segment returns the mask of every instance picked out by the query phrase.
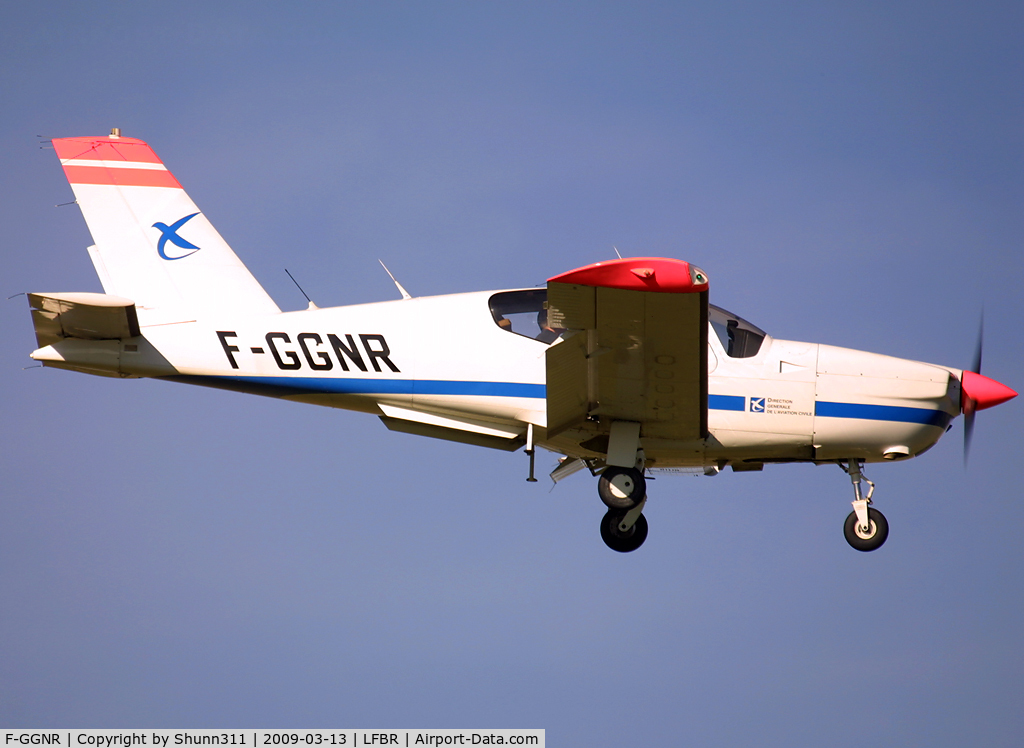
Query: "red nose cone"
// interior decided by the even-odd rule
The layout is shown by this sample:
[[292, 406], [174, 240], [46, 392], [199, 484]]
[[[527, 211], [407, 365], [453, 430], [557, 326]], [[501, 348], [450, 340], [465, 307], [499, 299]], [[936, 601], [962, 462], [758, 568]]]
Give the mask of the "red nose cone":
[[992, 379], [970, 371], [964, 371], [961, 378], [962, 390], [962, 409], [966, 411], [967, 399], [973, 401], [975, 410], [981, 410], [995, 406], [1016, 397], [1018, 393], [1006, 386]]

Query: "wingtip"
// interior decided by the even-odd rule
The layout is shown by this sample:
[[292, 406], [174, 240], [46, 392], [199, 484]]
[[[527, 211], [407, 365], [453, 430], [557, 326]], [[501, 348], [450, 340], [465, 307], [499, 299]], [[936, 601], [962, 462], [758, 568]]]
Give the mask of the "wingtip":
[[549, 278], [547, 282], [553, 282], [588, 286], [669, 293], [698, 293], [708, 290], [708, 279], [702, 270], [682, 260], [666, 258], [636, 257], [617, 260], [602, 261]]

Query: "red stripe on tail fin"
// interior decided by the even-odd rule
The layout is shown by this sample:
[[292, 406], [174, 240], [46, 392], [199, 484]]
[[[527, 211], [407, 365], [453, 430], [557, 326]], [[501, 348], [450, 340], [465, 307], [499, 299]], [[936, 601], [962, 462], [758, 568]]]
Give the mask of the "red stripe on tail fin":
[[181, 188], [181, 186], [169, 171], [161, 170], [134, 168], [108, 168], [100, 166], [79, 166], [67, 164], [63, 167], [68, 180], [72, 185], [79, 184], [162, 187]]
[[59, 158], [63, 161], [70, 159], [117, 161], [160, 164], [162, 162], [149, 145], [140, 140], [132, 138], [88, 137], [86, 138], [68, 138], [54, 139], [52, 143]]

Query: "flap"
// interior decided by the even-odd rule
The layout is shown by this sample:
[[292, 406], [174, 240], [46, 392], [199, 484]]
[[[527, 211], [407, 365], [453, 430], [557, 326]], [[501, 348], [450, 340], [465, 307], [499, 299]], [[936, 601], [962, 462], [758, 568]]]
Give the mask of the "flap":
[[39, 348], [50, 345], [64, 338], [95, 340], [122, 339], [140, 335], [139, 326], [134, 301], [121, 297], [96, 293], [35, 293], [28, 296]]
[[446, 414], [444, 415], [379, 403], [378, 406], [385, 415], [381, 416], [381, 420], [389, 430], [396, 431], [514, 452], [526, 443], [525, 426], [513, 426]]
[[403, 420], [432, 425], [507, 439], [515, 439], [522, 436], [526, 431], [525, 425], [513, 426], [466, 417], [435, 413], [390, 405], [383, 403], [377, 403], [380, 410], [388, 417]]
[[547, 351], [547, 399], [549, 436], [595, 418], [606, 433], [614, 420], [640, 422], [642, 437], [699, 441], [707, 435], [707, 311], [708, 281], [703, 272], [683, 261], [657, 258], [634, 258], [595, 264], [548, 280], [549, 321], [570, 331]]

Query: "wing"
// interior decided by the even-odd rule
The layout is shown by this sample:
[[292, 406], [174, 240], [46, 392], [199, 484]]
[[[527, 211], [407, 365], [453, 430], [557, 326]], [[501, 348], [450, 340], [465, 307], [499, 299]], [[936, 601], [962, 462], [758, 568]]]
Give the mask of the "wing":
[[599, 263], [558, 275], [548, 280], [548, 325], [568, 331], [546, 353], [548, 436], [553, 436], [588, 420], [597, 420], [603, 433], [611, 433], [614, 421], [640, 424], [640, 437], [686, 440], [702, 440], [707, 434], [707, 375], [708, 281], [702, 270], [680, 260], [656, 258], [632, 258]]

